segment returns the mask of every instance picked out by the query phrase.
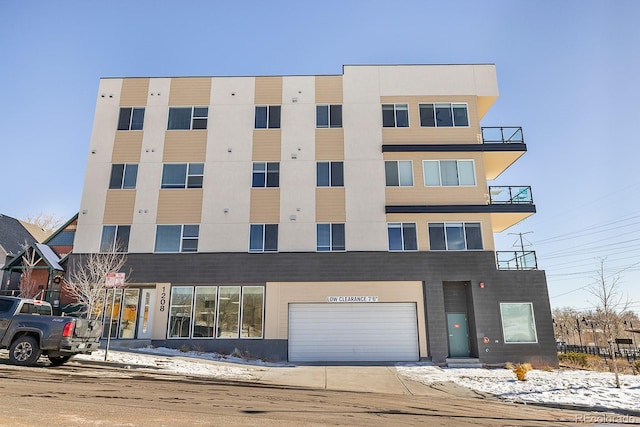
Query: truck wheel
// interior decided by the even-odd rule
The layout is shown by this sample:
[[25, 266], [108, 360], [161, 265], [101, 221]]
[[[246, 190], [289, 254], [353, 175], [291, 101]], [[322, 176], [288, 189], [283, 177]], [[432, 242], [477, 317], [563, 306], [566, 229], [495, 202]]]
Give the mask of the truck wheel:
[[21, 336], [13, 341], [9, 350], [9, 357], [12, 364], [23, 366], [34, 366], [41, 354], [41, 350], [36, 339], [30, 336]]
[[47, 356], [52, 366], [61, 366], [72, 358], [72, 356], [53, 356], [49, 355]]

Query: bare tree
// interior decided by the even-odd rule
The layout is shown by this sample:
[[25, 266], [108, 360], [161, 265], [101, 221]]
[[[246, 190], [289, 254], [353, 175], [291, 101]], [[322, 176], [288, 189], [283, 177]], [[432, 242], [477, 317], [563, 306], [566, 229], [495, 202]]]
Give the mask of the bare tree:
[[620, 383], [618, 373], [618, 369], [614, 346], [616, 337], [620, 335], [621, 317], [621, 313], [625, 312], [629, 307], [629, 301], [620, 288], [620, 275], [615, 275], [608, 278], [605, 274], [605, 259], [600, 259], [600, 267], [597, 272], [596, 281], [588, 290], [595, 298], [596, 315], [597, 319], [596, 323], [600, 326], [604, 336], [609, 346], [610, 353], [612, 357], [612, 366], [615, 376], [616, 387], [620, 389]]
[[[126, 254], [117, 251], [108, 253], [93, 253], [79, 256], [73, 259], [73, 263], [68, 271], [65, 282], [64, 287], [67, 294], [75, 299], [80, 303], [85, 305], [87, 317], [90, 319], [99, 318], [101, 309], [104, 305], [106, 273], [120, 272], [126, 261]], [[126, 281], [130, 273], [125, 278]]]
[[40, 260], [35, 249], [31, 248], [25, 244], [25, 250], [22, 259], [22, 273], [19, 285], [20, 297], [25, 298], [34, 298], [38, 293], [38, 287], [37, 282], [34, 281], [32, 276], [34, 268], [39, 261]]
[[45, 232], [50, 233], [56, 230], [65, 222], [64, 218], [58, 216], [54, 214], [47, 214], [43, 212], [39, 212], [35, 214], [27, 214], [23, 221], [36, 225], [44, 230]]

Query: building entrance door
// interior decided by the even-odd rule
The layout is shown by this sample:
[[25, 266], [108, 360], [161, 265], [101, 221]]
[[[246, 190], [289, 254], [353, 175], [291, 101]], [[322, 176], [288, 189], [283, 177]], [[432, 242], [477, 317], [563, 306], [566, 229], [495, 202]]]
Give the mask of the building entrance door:
[[155, 289], [141, 289], [142, 294], [139, 306], [138, 323], [138, 328], [137, 339], [150, 339], [151, 337], [153, 317], [155, 298]]
[[449, 339], [449, 357], [470, 357], [467, 317], [465, 313], [447, 313], [447, 319]]

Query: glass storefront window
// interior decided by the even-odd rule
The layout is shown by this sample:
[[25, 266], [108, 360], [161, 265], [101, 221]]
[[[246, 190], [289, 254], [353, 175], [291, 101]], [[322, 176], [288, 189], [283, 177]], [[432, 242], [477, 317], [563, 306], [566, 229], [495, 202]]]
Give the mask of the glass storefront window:
[[168, 338], [188, 338], [190, 335], [193, 292], [194, 288], [191, 286], [177, 286], [172, 288], [171, 303], [169, 314], [168, 331]]
[[500, 308], [502, 323], [504, 338], [504, 343], [537, 343], [537, 339], [534, 316], [532, 303], [500, 303]]
[[246, 286], [242, 288], [242, 319], [241, 323], [242, 327], [241, 332], [241, 338], [262, 338], [263, 330], [263, 317], [264, 295], [264, 288], [259, 286]]
[[240, 286], [220, 286], [219, 289], [218, 314], [217, 335], [218, 338], [238, 338], [239, 320], [239, 315], [240, 309], [239, 305], [240, 295]]
[[[112, 289], [107, 289], [105, 297], [105, 309], [103, 313], [103, 338], [109, 338], [107, 337], [116, 338], [118, 335], [118, 319], [119, 321], [122, 293], [122, 289], [118, 289], [110, 288]], [[114, 291], [115, 293], [115, 299], [114, 296]]]
[[216, 307], [217, 287], [213, 286], [197, 286], [195, 289], [195, 307], [193, 333], [193, 338], [211, 338], [215, 336], [215, 319]]
[[120, 329], [118, 337], [121, 339], [130, 339], [134, 338], [136, 328], [138, 311], [137, 310], [139, 295], [139, 289], [125, 289], [124, 292], [120, 321]]

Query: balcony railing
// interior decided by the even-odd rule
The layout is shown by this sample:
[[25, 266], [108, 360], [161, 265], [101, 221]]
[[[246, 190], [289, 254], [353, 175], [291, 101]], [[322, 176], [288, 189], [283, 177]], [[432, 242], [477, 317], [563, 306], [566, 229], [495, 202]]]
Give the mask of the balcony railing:
[[481, 127], [482, 137], [482, 143], [518, 143], [523, 144], [524, 142], [522, 127]]
[[537, 270], [537, 260], [535, 251], [496, 251], [497, 268], [500, 270]]
[[532, 192], [530, 186], [489, 186], [489, 192], [490, 204], [533, 204]]

